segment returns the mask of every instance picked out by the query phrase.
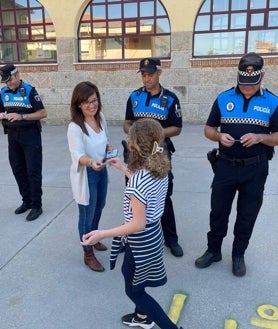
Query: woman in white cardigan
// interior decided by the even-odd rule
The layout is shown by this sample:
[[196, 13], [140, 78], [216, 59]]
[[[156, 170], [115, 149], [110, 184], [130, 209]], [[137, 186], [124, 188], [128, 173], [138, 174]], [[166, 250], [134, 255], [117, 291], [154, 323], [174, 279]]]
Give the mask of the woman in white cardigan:
[[[99, 222], [106, 200], [108, 180], [107, 170], [104, 161], [107, 150], [111, 148], [108, 144], [108, 133], [105, 118], [101, 110], [101, 103], [100, 94], [97, 86], [87, 80], [76, 85], [73, 91], [71, 101], [71, 121], [68, 127], [67, 133], [69, 148], [71, 155], [72, 163], [70, 171], [71, 184], [74, 198], [78, 205], [79, 213], [79, 220], [78, 227], [80, 239], [82, 242], [82, 236], [92, 230], [98, 229]], [[95, 256], [93, 248], [97, 250], [107, 250], [106, 246], [99, 242], [92, 246], [84, 246], [84, 262], [92, 270], [100, 272], [104, 271], [104, 267], [100, 263]]]

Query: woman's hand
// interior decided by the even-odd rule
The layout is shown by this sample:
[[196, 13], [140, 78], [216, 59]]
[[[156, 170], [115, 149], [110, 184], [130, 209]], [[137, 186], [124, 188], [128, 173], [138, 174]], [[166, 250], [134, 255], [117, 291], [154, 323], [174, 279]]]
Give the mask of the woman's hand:
[[92, 168], [97, 171], [98, 171], [102, 170], [105, 166], [105, 162], [104, 164], [101, 160], [94, 160], [92, 163]]
[[83, 235], [81, 244], [84, 246], [89, 245], [93, 245], [100, 241], [102, 238], [102, 231], [98, 230], [95, 230]]

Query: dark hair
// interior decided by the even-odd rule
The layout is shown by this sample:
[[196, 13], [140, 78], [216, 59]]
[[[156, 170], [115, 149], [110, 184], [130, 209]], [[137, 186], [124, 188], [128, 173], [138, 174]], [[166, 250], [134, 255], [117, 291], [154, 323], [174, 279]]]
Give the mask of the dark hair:
[[[128, 169], [134, 172], [139, 169], [143, 168], [149, 171], [152, 176], [156, 178], [160, 178], [165, 177], [168, 173], [170, 169], [170, 162], [167, 155], [165, 151], [161, 152], [164, 141], [164, 132], [159, 122], [153, 119], [140, 119], [134, 122], [129, 130], [128, 139], [129, 156], [128, 159]], [[156, 147], [159, 147], [160, 151], [157, 151]]]
[[74, 89], [72, 93], [71, 104], [70, 108], [71, 114], [71, 121], [75, 123], [80, 126], [83, 132], [88, 135], [88, 132], [85, 125], [84, 120], [85, 119], [82, 111], [80, 108], [81, 103], [88, 100], [88, 99], [92, 94], [96, 93], [98, 100], [98, 109], [96, 113], [95, 118], [101, 130], [100, 117], [100, 112], [102, 108], [101, 100], [99, 91], [97, 86], [94, 84], [88, 81], [84, 81], [77, 84]]

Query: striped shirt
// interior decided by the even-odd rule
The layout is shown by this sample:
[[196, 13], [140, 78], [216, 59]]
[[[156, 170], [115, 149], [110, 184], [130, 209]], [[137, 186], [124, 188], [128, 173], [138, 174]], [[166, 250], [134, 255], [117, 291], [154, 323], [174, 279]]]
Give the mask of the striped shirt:
[[146, 225], [143, 230], [129, 235], [125, 237], [116, 237], [113, 239], [110, 259], [111, 265], [111, 269], [114, 268], [119, 248], [124, 240], [131, 248], [135, 262], [135, 271], [133, 279], [133, 285], [134, 289], [148, 286], [155, 287], [166, 283], [166, 275], [163, 258], [163, 234], [160, 221], [161, 216], [164, 210], [165, 199], [168, 185], [168, 176], [161, 179], [152, 177], [148, 171], [143, 169], [136, 172], [130, 179], [125, 190], [124, 201], [124, 210], [125, 222], [131, 221], [133, 217], [130, 199], [131, 195], [136, 198], [146, 206]]

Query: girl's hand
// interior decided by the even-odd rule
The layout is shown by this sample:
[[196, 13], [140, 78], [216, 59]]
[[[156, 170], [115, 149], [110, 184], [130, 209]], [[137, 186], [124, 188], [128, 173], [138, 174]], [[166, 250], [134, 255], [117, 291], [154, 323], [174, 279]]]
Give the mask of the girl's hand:
[[115, 167], [116, 167], [116, 168], [121, 170], [123, 165], [122, 164], [121, 160], [119, 159], [121, 158], [116, 157], [114, 158], [112, 158], [107, 161], [109, 164]]
[[109, 164], [115, 167], [124, 173], [127, 178], [130, 178], [132, 176], [132, 172], [130, 172], [126, 166], [122, 164], [121, 160], [119, 159], [121, 158], [113, 158], [109, 160]]
[[84, 246], [89, 245], [93, 245], [100, 241], [102, 239], [102, 235], [100, 230], [95, 230], [83, 235], [81, 244]]

